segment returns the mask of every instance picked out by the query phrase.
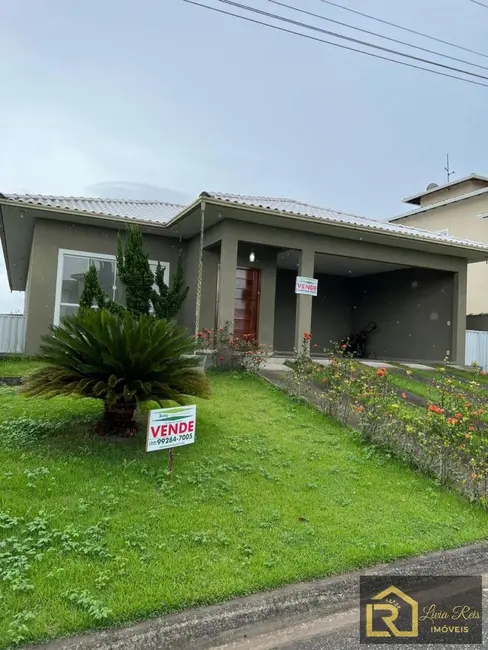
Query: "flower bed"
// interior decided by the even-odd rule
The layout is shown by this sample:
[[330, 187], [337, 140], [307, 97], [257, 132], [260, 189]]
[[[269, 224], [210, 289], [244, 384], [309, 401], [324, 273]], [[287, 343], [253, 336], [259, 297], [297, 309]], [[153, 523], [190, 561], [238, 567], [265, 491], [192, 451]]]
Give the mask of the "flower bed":
[[387, 447], [404, 460], [435, 476], [442, 483], [452, 485], [487, 508], [488, 502], [488, 421], [485, 412], [486, 386], [477, 381], [476, 368], [470, 381], [461, 382], [449, 374], [444, 367], [439, 367], [431, 384], [431, 397], [423, 408], [412, 406], [407, 403], [408, 393], [398, 391], [398, 381], [393, 382], [388, 368], [372, 369], [336, 350], [328, 368], [314, 364], [308, 355], [309, 338], [304, 337], [302, 349], [296, 352], [292, 371], [288, 378], [288, 390], [297, 397], [313, 397], [316, 404], [326, 413], [340, 420], [355, 425], [367, 443]]
[[253, 334], [244, 334], [241, 338], [233, 336], [230, 330], [230, 325], [228, 322], [224, 327], [214, 331], [207, 328], [198, 332], [196, 339], [200, 351], [207, 354], [206, 365], [213, 365], [224, 370], [230, 370], [243, 369], [254, 372], [258, 371], [266, 361], [272, 351], [270, 347], [258, 342]]

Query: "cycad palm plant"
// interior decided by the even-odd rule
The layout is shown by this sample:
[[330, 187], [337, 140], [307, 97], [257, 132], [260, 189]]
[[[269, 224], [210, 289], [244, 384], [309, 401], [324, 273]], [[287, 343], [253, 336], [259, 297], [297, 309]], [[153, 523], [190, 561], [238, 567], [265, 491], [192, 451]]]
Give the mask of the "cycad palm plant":
[[185, 329], [170, 322], [149, 316], [134, 317], [127, 313], [120, 317], [104, 309], [81, 309], [78, 314], [64, 318], [60, 326], [53, 326], [49, 335], [44, 336], [39, 356], [46, 366], [27, 377], [21, 390], [28, 396], [54, 397], [60, 395], [76, 395], [101, 399], [105, 405], [104, 418], [97, 428], [100, 434], [114, 434], [130, 435], [135, 432], [134, 414], [138, 404], [147, 401], [154, 401], [161, 405], [171, 401], [182, 404], [187, 403], [189, 396], [208, 397], [210, 392], [208, 379], [199, 367], [199, 358], [193, 355], [195, 344]]

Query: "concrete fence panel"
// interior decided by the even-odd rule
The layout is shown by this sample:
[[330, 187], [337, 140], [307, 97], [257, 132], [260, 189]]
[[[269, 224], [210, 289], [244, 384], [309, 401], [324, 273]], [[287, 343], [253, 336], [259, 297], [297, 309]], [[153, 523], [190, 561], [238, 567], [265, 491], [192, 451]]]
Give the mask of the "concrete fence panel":
[[0, 353], [24, 353], [26, 325], [26, 318], [24, 315], [4, 314], [0, 314]]
[[486, 371], [488, 371], [488, 331], [482, 331], [468, 330], [466, 333], [466, 365], [470, 365], [475, 362]]

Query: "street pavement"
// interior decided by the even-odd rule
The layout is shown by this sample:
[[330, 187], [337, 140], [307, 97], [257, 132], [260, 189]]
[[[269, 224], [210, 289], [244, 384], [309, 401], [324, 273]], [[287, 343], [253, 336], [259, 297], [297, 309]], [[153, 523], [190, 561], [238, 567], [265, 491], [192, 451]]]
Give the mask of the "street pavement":
[[[359, 644], [359, 608], [349, 608], [327, 616], [311, 618], [288, 626], [284, 620], [281, 627], [266, 632], [258, 627], [247, 634], [246, 638], [242, 638], [242, 633], [236, 632], [236, 639], [229, 641], [223, 645], [213, 646], [210, 650], [363, 650], [367, 647], [374, 649], [379, 644]], [[485, 641], [482, 645], [464, 644], [435, 645], [429, 644], [408, 644], [409, 650], [438, 650], [442, 648], [457, 650], [472, 650], [476, 648], [488, 648], [488, 638], [486, 632], [488, 620], [488, 586], [483, 588], [483, 611], [486, 617], [484, 621], [484, 637]], [[486, 573], [483, 577], [483, 585], [488, 584]]]

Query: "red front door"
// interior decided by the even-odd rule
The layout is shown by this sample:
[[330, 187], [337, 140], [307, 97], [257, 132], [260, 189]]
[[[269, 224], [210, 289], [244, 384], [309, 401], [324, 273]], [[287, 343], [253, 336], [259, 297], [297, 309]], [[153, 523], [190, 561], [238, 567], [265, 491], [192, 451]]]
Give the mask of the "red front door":
[[260, 271], [255, 269], [237, 268], [236, 275], [236, 286], [234, 316], [234, 326], [233, 331], [235, 337], [242, 338], [244, 334], [251, 334], [257, 339], [258, 321], [259, 298]]

